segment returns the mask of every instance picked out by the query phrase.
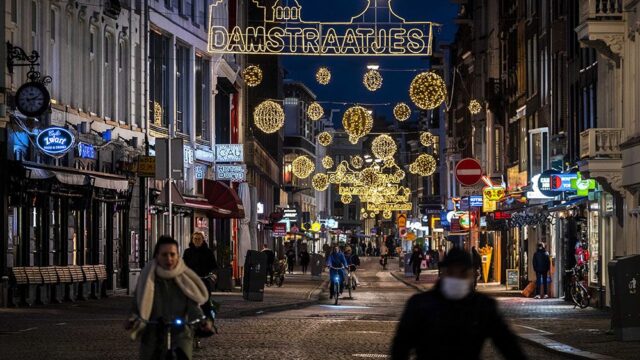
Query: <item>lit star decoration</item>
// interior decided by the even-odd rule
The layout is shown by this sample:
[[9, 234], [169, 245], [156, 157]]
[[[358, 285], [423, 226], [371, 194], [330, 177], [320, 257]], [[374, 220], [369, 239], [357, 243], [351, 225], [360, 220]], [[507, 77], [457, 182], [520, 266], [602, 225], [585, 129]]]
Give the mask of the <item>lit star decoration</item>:
[[379, 90], [382, 86], [383, 78], [379, 71], [374, 69], [369, 69], [365, 74], [363, 78], [363, 84], [368, 90], [373, 92]]
[[316, 79], [319, 84], [323, 85], [327, 85], [330, 83], [331, 79], [331, 74], [330, 70], [326, 67], [322, 67], [317, 70], [316, 75]]
[[261, 84], [263, 77], [263, 73], [259, 66], [251, 65], [243, 70], [242, 76], [247, 86], [251, 87], [255, 87]]
[[361, 138], [369, 133], [373, 127], [373, 120], [372, 116], [368, 110], [360, 106], [355, 106], [346, 110], [343, 116], [343, 120], [342, 121], [345, 132], [349, 135], [349, 141], [353, 144], [357, 144], [360, 138]]
[[306, 156], [303, 155], [296, 158], [292, 163], [292, 171], [295, 176], [301, 179], [305, 179], [311, 175], [315, 169], [315, 164]]
[[333, 167], [334, 165], [334, 160], [329, 156], [325, 156], [322, 160], [322, 165], [325, 169], [329, 169]]
[[393, 110], [394, 118], [395, 116], [396, 120], [402, 122], [408, 120], [411, 116], [411, 108], [405, 103], [400, 102], [396, 105]]
[[420, 135], [420, 142], [423, 146], [428, 147], [434, 145], [434, 136], [429, 132], [422, 132]]
[[258, 105], [254, 110], [254, 122], [257, 127], [265, 133], [270, 134], [274, 133], [281, 129], [284, 124], [285, 116], [283, 108], [280, 104], [270, 100], [266, 100]]
[[411, 173], [419, 175], [424, 177], [433, 175], [436, 169], [436, 161], [434, 157], [428, 154], [422, 154], [410, 165], [409, 170]]
[[323, 132], [321, 132], [318, 136], [318, 143], [323, 146], [328, 146], [332, 143], [333, 139], [333, 137], [330, 132], [325, 131]]
[[328, 177], [326, 174], [322, 173], [318, 173], [313, 176], [312, 181], [312, 185], [316, 191], [326, 191], [329, 186], [329, 182]]
[[314, 121], [320, 120], [324, 115], [324, 110], [322, 106], [317, 102], [312, 102], [309, 106], [307, 110], [307, 114], [310, 119]]
[[468, 107], [469, 110], [472, 115], [474, 115], [478, 114], [482, 111], [482, 107], [479, 101], [475, 99], [472, 99], [469, 104]]
[[351, 165], [356, 169], [361, 169], [364, 164], [363, 158], [361, 156], [357, 155], [356, 155], [351, 158]]
[[397, 146], [395, 142], [391, 136], [383, 134], [376, 137], [373, 141], [371, 146], [371, 150], [374, 156], [379, 159], [385, 160], [393, 157], [397, 150]]
[[409, 94], [411, 99], [418, 108], [425, 110], [431, 110], [437, 108], [446, 100], [447, 92], [446, 84], [440, 76], [433, 72], [423, 72], [415, 77], [410, 85]]

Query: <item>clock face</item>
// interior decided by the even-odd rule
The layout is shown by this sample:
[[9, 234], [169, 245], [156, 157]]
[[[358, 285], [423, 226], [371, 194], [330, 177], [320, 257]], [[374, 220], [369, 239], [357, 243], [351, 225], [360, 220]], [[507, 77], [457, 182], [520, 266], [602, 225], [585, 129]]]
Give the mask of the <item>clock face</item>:
[[25, 115], [30, 116], [38, 116], [43, 114], [48, 108], [50, 100], [50, 96], [46, 88], [40, 83], [31, 82], [23, 85], [16, 93], [16, 103], [18, 110]]

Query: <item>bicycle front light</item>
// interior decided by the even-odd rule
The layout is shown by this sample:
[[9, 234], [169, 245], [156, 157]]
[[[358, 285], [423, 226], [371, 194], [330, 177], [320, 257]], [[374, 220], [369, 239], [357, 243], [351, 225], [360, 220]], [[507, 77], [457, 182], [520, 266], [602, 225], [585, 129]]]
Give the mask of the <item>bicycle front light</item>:
[[175, 322], [175, 325], [181, 326], [183, 323], [182, 319], [175, 319], [174, 324]]

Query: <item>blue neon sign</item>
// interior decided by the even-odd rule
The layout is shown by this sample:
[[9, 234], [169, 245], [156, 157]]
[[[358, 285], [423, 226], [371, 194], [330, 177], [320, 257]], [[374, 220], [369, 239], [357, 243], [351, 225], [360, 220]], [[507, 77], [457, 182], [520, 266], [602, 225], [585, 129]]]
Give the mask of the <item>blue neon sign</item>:
[[75, 139], [72, 133], [65, 128], [57, 127], [52, 127], [45, 129], [38, 134], [36, 140], [36, 147], [49, 156], [62, 155], [68, 152], [74, 144]]

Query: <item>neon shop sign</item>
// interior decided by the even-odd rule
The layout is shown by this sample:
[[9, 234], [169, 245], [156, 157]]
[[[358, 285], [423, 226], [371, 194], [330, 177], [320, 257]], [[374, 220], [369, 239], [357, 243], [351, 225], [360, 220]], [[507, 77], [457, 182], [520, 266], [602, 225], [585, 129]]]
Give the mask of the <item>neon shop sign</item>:
[[44, 153], [51, 156], [62, 156], [68, 152], [74, 144], [75, 139], [72, 133], [65, 128], [57, 127], [52, 127], [45, 129], [38, 134], [36, 140], [36, 147]]

